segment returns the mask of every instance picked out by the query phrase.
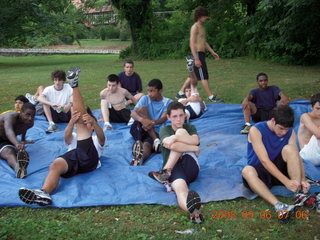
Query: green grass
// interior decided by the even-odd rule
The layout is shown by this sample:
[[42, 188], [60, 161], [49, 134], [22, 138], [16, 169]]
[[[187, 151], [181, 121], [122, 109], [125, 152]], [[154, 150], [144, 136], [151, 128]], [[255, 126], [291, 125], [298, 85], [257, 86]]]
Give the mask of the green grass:
[[[171, 239], [316, 239], [320, 239], [319, 217], [313, 209], [308, 215], [308, 219], [296, 219], [286, 225], [279, 224], [271, 206], [265, 203], [261, 198], [250, 201], [242, 199], [206, 203], [202, 210], [206, 219], [205, 223], [201, 225], [194, 225], [189, 222], [185, 213], [176, 206], [146, 205], [137, 205], [94, 207], [67, 209], [56, 209], [52, 208], [36, 209], [18, 207], [14, 208], [0, 208], [0, 239]], [[81, 66], [81, 89], [86, 103], [94, 109], [99, 107], [99, 93], [106, 85], [106, 76], [112, 73], [119, 73], [122, 69], [123, 61], [112, 55], [87, 55], [65, 56], [53, 55], [55, 56], [0, 57], [0, 111], [11, 109], [15, 96], [29, 92], [34, 92], [38, 85], [51, 85], [50, 74], [54, 69], [67, 69], [74, 66]], [[301, 98], [308, 99], [313, 94], [319, 91], [320, 73], [319, 66], [308, 67], [298, 66], [287, 66], [246, 58], [231, 59], [216, 61], [208, 58], [208, 65], [210, 77], [210, 85], [216, 93], [228, 103], [240, 103], [249, 90], [256, 87], [255, 76], [258, 72], [265, 71], [269, 76], [269, 83], [277, 85], [293, 99]], [[151, 78], [160, 78], [164, 84], [164, 95], [173, 98], [187, 75], [184, 59], [174, 60], [142, 61], [135, 61], [135, 69], [141, 76], [144, 88]], [[237, 219], [212, 219], [214, 211], [233, 211], [237, 214]], [[259, 212], [271, 209], [272, 219], [260, 219]], [[190, 228], [196, 229], [192, 235], [180, 235], [174, 230], [185, 230]], [[241, 214], [244, 211], [253, 211], [255, 216], [251, 219], [244, 219]], [[291, 199], [279, 198], [285, 202], [291, 202]], [[201, 88], [201, 95], [205, 96]], [[207, 191], [215, 191], [214, 188]]]

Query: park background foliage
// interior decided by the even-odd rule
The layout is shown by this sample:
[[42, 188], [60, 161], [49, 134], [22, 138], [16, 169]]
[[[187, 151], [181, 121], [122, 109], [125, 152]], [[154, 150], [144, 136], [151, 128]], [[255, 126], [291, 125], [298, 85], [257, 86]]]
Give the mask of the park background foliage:
[[[83, 1], [84, 5], [78, 9], [68, 0], [47, 1], [43, 0], [1, 0], [0, 5], [1, 12], [0, 27], [0, 47], [39, 47], [63, 43], [69, 44], [79, 39], [97, 37], [104, 39], [113, 37], [127, 40], [129, 31], [132, 44], [120, 54], [121, 58], [132, 57], [142, 59], [180, 58], [189, 54], [189, 30], [193, 22], [192, 15], [195, 8], [200, 5], [207, 8], [210, 13], [210, 18], [205, 24], [208, 42], [221, 57], [230, 58], [241, 56], [250, 56], [288, 64], [314, 65], [320, 61], [320, 29], [317, 25], [320, 21], [320, 0], [215, 0], [209, 1], [197, 0], [103, 0]], [[121, 23], [116, 26], [103, 26], [88, 28], [84, 26], [85, 18], [84, 12], [89, 7], [98, 9], [104, 7], [111, 3], [117, 10]]]

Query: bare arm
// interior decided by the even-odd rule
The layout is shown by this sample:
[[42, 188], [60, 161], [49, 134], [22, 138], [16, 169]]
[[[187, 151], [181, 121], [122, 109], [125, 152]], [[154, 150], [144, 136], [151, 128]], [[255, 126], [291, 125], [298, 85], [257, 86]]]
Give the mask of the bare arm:
[[282, 92], [279, 93], [280, 99], [280, 104], [284, 105], [288, 105], [290, 102], [290, 100], [288, 96], [287, 96]]
[[196, 25], [195, 24], [191, 27], [190, 34], [190, 49], [195, 61], [195, 66], [197, 67], [201, 67], [201, 63], [198, 57], [197, 52], [196, 41], [197, 37], [196, 39], [198, 33], [198, 29]]
[[88, 114], [84, 114], [83, 117], [84, 124], [86, 124], [88, 126], [92, 126], [94, 130], [96, 133], [100, 146], [104, 146], [105, 142], [105, 136], [102, 129], [94, 118]]
[[20, 144], [16, 137], [16, 135], [14, 131], [13, 126], [16, 121], [16, 119], [14, 115], [10, 115], [6, 117], [5, 117], [3, 121], [4, 121], [4, 125], [5, 133], [7, 138], [13, 145], [19, 149], [23, 149], [23, 144]]
[[186, 144], [181, 142], [176, 142], [172, 144], [171, 144], [169, 148], [169, 149], [174, 151], [183, 153], [184, 152], [199, 152], [199, 150], [200, 150], [198, 146]]
[[306, 113], [301, 116], [301, 120], [300, 120], [309, 131], [314, 135], [315, 135], [316, 138], [320, 139], [320, 129], [312, 120], [308, 113]]
[[126, 98], [130, 99], [135, 106], [137, 104], [137, 100], [136, 99], [132, 94], [127, 91], [126, 90], [126, 95], [125, 93]]
[[47, 105], [54, 107], [58, 107], [60, 105], [51, 102], [47, 100], [47, 98], [43, 95], [39, 95], [38, 100], [40, 102]]
[[101, 113], [103, 117], [104, 121], [105, 122], [109, 122], [109, 113], [108, 104], [107, 100], [103, 99], [101, 99]]
[[254, 150], [261, 163], [267, 171], [285, 185], [288, 189], [292, 191], [297, 190], [295, 189], [290, 189], [287, 187], [291, 185], [291, 180], [282, 173], [274, 164], [269, 158], [265, 147], [262, 141], [262, 136], [260, 132], [257, 128], [253, 126], [250, 130], [249, 135], [249, 139], [251, 142]]
[[220, 57], [210, 46], [206, 41], [205, 45], [206, 49], [214, 56], [215, 60], [219, 60], [220, 58]]
[[73, 112], [72, 116], [64, 132], [64, 140], [67, 145], [70, 145], [72, 141], [72, 134], [75, 123], [77, 122], [79, 118], [81, 113], [76, 111], [74, 112]]

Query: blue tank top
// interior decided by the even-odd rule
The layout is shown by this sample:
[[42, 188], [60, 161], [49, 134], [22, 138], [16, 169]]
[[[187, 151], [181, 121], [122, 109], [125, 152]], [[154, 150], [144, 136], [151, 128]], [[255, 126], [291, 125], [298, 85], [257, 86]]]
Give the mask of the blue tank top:
[[[290, 128], [288, 132], [282, 137], [278, 137], [275, 133], [271, 131], [267, 124], [267, 121], [263, 121], [265, 122], [260, 122], [254, 125], [260, 132], [262, 136], [262, 142], [263, 142], [267, 152], [270, 160], [274, 161], [281, 152], [284, 146], [287, 145], [292, 134], [292, 128]], [[251, 144], [248, 140], [247, 151], [248, 165], [255, 166], [261, 163], [255, 152]]]

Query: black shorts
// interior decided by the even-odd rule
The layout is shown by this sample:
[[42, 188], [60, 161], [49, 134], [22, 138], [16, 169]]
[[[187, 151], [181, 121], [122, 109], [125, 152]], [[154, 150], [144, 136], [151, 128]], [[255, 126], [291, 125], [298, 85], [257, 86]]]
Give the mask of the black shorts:
[[89, 138], [84, 140], [81, 140], [77, 141], [77, 145], [76, 149], [71, 150], [60, 156], [61, 158], [65, 159], [68, 165], [68, 169], [66, 173], [65, 173], [60, 177], [68, 178], [73, 176], [79, 173], [83, 173], [92, 171], [96, 169], [99, 161], [99, 158], [98, 153], [93, 142], [92, 137]]
[[200, 113], [197, 115], [194, 111], [190, 105], [189, 105], [185, 107], [185, 111], [186, 109], [190, 114], [190, 119], [194, 119], [200, 117], [203, 113], [204, 111], [201, 109]]
[[[51, 107], [50, 106], [51, 116], [52, 114], [52, 119], [54, 123], [68, 123], [70, 121], [71, 117], [71, 111], [66, 112], [68, 113], [62, 112], [59, 113], [56, 111]], [[48, 121], [46, 114], [45, 116]]]
[[199, 172], [199, 167], [196, 161], [191, 155], [187, 154], [184, 155], [180, 157], [180, 158], [174, 167], [171, 172], [171, 177], [170, 175], [169, 181], [172, 182], [178, 179], [182, 179], [186, 181], [187, 185], [194, 181], [197, 177]]
[[[135, 120], [131, 126], [130, 130], [130, 134], [131, 134], [135, 141], [139, 140], [143, 142], [147, 142], [153, 145], [153, 140], [147, 131], [146, 131], [142, 128], [142, 124], [140, 122], [136, 121]], [[155, 132], [158, 138], [159, 138], [159, 136], [157, 132]]]
[[196, 75], [198, 81], [199, 80], [208, 80], [209, 78], [207, 67], [207, 65], [205, 59], [205, 52], [198, 52], [198, 56], [200, 61], [202, 65], [200, 68], [196, 68], [198, 67], [194, 66], [194, 71]]
[[109, 118], [110, 122], [119, 123], [128, 123], [130, 119], [131, 115], [131, 111], [130, 110], [125, 108], [121, 110], [117, 111], [112, 107], [110, 108], [109, 109]]
[[[276, 185], [283, 185], [280, 181], [268, 172], [261, 163], [257, 165], [251, 167], [254, 167], [258, 174], [258, 176], [265, 184], [269, 189]], [[284, 161], [282, 157], [281, 152], [279, 155], [273, 162], [278, 169], [286, 176], [289, 177], [288, 174], [287, 169], [287, 165]], [[243, 182], [245, 187], [249, 188], [251, 190], [246, 180], [243, 177]]]
[[6, 147], [10, 147], [16, 150], [16, 147], [8, 140], [7, 140], [0, 138], [0, 152], [1, 154], [2, 150], [6, 148]]
[[252, 116], [252, 120], [256, 123], [258, 122], [270, 120], [271, 118], [272, 109], [270, 110], [261, 109], [257, 109], [257, 112], [253, 115]]

